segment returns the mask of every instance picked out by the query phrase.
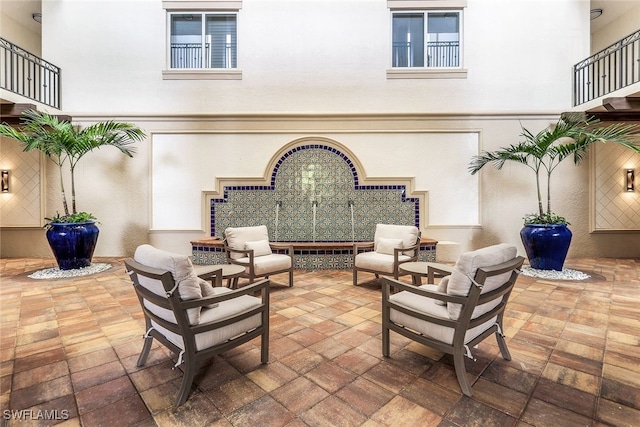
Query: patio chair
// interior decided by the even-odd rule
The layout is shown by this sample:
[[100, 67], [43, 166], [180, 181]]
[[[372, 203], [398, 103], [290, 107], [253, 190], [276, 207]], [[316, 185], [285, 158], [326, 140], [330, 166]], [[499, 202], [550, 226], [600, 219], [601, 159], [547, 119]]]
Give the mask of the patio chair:
[[268, 230], [265, 225], [248, 227], [230, 227], [225, 230], [223, 236], [227, 262], [245, 267], [245, 272], [242, 277], [248, 278], [250, 283], [254, 282], [256, 278], [261, 277], [268, 278], [272, 275], [283, 273], [289, 273], [289, 286], [293, 287], [293, 279], [294, 265], [292, 244], [274, 243], [269, 241]]
[[373, 242], [355, 243], [353, 250], [354, 261], [353, 266], [353, 286], [357, 285], [357, 276], [359, 271], [374, 273], [376, 279], [380, 274], [391, 275], [396, 279], [403, 274], [399, 269], [399, 265], [404, 262], [417, 261], [421, 235], [419, 229], [414, 226], [387, 224], [377, 224]]
[[[214, 287], [203, 278], [196, 276], [189, 258], [184, 255], [174, 254], [157, 249], [149, 245], [143, 245], [137, 248], [133, 259], [129, 258], [124, 261], [127, 271], [131, 278], [144, 315], [146, 332], [143, 348], [137, 362], [139, 368], [145, 364], [154, 337], [177, 356], [176, 368], [184, 363], [183, 378], [176, 402], [178, 406], [182, 405], [188, 398], [198, 363], [261, 336], [261, 363], [268, 363], [269, 339], [269, 280], [263, 280], [235, 291], [222, 286]], [[214, 279], [215, 283], [221, 284], [221, 269], [207, 274], [206, 279]], [[261, 298], [253, 296], [259, 291]]]
[[421, 344], [452, 355], [456, 374], [462, 392], [468, 396], [472, 396], [471, 386], [467, 377], [464, 361], [465, 356], [474, 360], [470, 349], [489, 336], [495, 334], [502, 356], [505, 360], [512, 360], [503, 334], [502, 321], [505, 307], [525, 258], [516, 255], [516, 246], [501, 244], [462, 254], [458, 260], [451, 275], [443, 278], [438, 285], [424, 285], [417, 287], [388, 278], [383, 278], [382, 313], [382, 352], [385, 357], [390, 357], [390, 330]]

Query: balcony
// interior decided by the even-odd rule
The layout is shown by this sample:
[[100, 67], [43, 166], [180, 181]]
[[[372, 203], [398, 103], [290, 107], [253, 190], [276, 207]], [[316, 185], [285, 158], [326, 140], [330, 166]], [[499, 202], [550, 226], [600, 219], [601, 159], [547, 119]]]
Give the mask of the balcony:
[[575, 65], [573, 72], [573, 105], [578, 106], [634, 84], [640, 82], [640, 29]]
[[425, 55], [426, 57], [426, 67], [431, 67], [435, 68], [440, 67], [444, 68], [459, 67], [459, 54], [460, 46], [458, 41], [452, 41], [448, 42], [428, 42], [424, 51], [422, 43], [416, 44], [412, 42], [393, 42], [392, 67], [425, 67]]
[[200, 43], [171, 43], [171, 69], [192, 69], [213, 68], [228, 69], [237, 67], [236, 49], [237, 49], [236, 43], [231, 43], [229, 35], [227, 42], [223, 44], [211, 47], [209, 43], [202, 44]]
[[40, 103], [57, 109], [61, 109], [61, 72], [60, 68], [12, 43], [5, 39], [0, 37], [0, 88], [14, 93]]

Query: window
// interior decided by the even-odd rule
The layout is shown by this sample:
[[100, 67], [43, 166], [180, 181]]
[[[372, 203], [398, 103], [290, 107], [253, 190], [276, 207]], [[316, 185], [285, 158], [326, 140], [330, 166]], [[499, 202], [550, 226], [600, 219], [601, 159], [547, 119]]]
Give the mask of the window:
[[392, 67], [460, 68], [460, 54], [461, 50], [460, 41], [460, 27], [461, 13], [457, 11], [429, 11], [425, 12], [397, 12], [392, 14]]
[[170, 38], [169, 57], [170, 69], [237, 69], [237, 15], [233, 13], [205, 13], [189, 12], [187, 13], [170, 13]]
[[388, 79], [463, 79], [467, 77], [467, 70], [463, 67], [464, 11], [467, 6], [467, 0], [387, 0], [387, 6], [391, 12], [391, 52], [386, 54], [391, 56], [390, 67], [386, 72]]

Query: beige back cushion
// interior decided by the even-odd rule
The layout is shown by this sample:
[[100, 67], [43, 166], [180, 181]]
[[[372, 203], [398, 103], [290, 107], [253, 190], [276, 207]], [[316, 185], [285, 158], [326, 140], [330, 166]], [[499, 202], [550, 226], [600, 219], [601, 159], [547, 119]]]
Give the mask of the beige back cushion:
[[[255, 242], [265, 240], [269, 240], [267, 227], [264, 224], [259, 226], [245, 227], [230, 227], [226, 229], [224, 233], [228, 246], [233, 249], [240, 250], [246, 250], [246, 242]], [[231, 253], [231, 257], [234, 259], [238, 259], [244, 257], [244, 255], [235, 253]]]
[[[514, 245], [506, 244], [498, 244], [462, 254], [458, 260], [446, 286], [447, 293], [451, 295], [464, 296], [468, 295], [472, 283], [471, 278], [473, 278], [479, 268], [492, 266], [512, 260], [517, 256], [517, 250]], [[488, 292], [502, 285], [509, 277], [511, 273], [509, 272], [498, 276], [494, 276], [488, 279], [484, 285], [482, 293]], [[448, 303], [448, 307], [449, 315], [453, 320], [457, 320], [461, 312], [461, 308], [460, 304]], [[483, 313], [488, 311], [500, 302], [499, 300], [493, 303], [486, 304], [476, 309], [472, 317], [474, 318]]]
[[[189, 300], [203, 298], [203, 291], [205, 296], [213, 294], [211, 285], [197, 276], [193, 268], [192, 262], [188, 256], [169, 252], [158, 249], [150, 245], [146, 244], [138, 247], [135, 252], [134, 257], [135, 261], [146, 266], [170, 272], [178, 286], [179, 297], [183, 300]], [[191, 308], [186, 311], [191, 325], [196, 325], [199, 323], [201, 308]], [[141, 284], [144, 285], [144, 280], [141, 280]]]
[[419, 234], [419, 229], [414, 226], [387, 224], [377, 224], [374, 239], [374, 250], [378, 252], [378, 247], [380, 243], [380, 239], [401, 239], [403, 248], [409, 247], [415, 244]]

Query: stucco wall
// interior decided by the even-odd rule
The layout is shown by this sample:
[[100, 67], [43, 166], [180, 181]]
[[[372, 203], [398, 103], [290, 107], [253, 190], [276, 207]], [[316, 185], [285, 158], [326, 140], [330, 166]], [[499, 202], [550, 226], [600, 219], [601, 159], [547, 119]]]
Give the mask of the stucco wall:
[[[185, 175], [184, 186], [169, 190], [154, 185], [168, 170], [154, 167], [153, 134], [176, 135], [175, 147], [167, 152], [168, 160], [198, 157], [199, 151], [190, 151], [179, 142], [195, 134], [273, 134], [302, 136], [348, 134], [343, 143], [352, 151], [362, 153], [361, 163], [372, 176], [418, 176], [423, 190], [450, 188], [437, 199], [438, 216], [468, 208], [477, 212], [478, 224], [427, 224], [421, 232], [428, 237], [459, 242], [463, 251], [499, 242], [515, 243], [523, 254], [519, 236], [523, 215], [537, 208], [532, 171], [519, 165], [507, 165], [501, 172], [488, 167], [473, 181], [459, 166], [469, 159], [458, 159], [443, 139], [435, 154], [394, 161], [394, 151], [407, 146], [402, 136], [409, 131], [433, 133], [478, 133], [478, 149], [492, 150], [518, 141], [522, 125], [537, 133], [571, 106], [571, 65], [589, 55], [589, 4], [580, 0], [546, 1], [543, 9], [539, 1], [469, 0], [465, 13], [465, 79], [387, 80], [390, 16], [384, 0], [338, 1], [268, 1], [244, 0], [239, 30], [239, 66], [243, 71], [242, 81], [164, 80], [166, 18], [160, 2], [143, 0], [127, 2], [63, 0], [43, 3], [43, 56], [64, 69], [63, 108], [80, 125], [111, 118], [137, 123], [149, 134], [132, 160], [109, 148], [88, 155], [78, 167], [80, 209], [92, 211], [102, 222], [96, 256], [129, 256], [138, 244], [149, 242], [169, 250], [190, 253], [190, 240], [204, 237], [205, 231], [192, 225], [202, 220], [201, 185], [221, 176], [247, 176], [234, 153], [249, 148], [241, 143], [231, 142], [196, 164], [185, 164], [176, 173]], [[571, 221], [574, 238], [569, 257], [599, 256], [640, 257], [640, 241], [637, 234], [589, 234], [589, 163], [576, 167], [568, 163], [561, 166], [553, 183], [554, 210]], [[2, 230], [2, 256], [50, 255], [41, 229]], [[259, 138], [249, 154], [262, 160], [252, 175], [264, 174], [264, 163], [281, 147]], [[55, 168], [47, 167], [46, 212], [51, 215], [59, 208]], [[186, 211], [198, 211], [184, 228], [175, 223], [154, 229], [154, 217], [179, 218]], [[375, 133], [390, 136], [383, 146], [368, 153], [364, 136]], [[449, 184], [463, 178], [463, 186], [478, 179], [472, 193], [452, 191]], [[425, 179], [424, 169], [432, 165], [442, 168], [437, 178]], [[187, 204], [177, 192], [190, 192]], [[464, 199], [475, 192], [478, 202]], [[165, 204], [157, 205], [157, 197], [165, 198]]]
[[640, 24], [640, 3], [636, 1], [628, 3], [637, 3], [637, 5], [629, 10], [620, 17], [598, 31], [592, 34], [591, 45], [591, 53], [596, 53], [621, 39], [623, 37], [638, 31]]
[[467, 79], [387, 79], [386, 71], [390, 66], [390, 13], [385, 0], [353, 0], [349, 1], [305, 0], [244, 1], [238, 17], [238, 66], [242, 71], [242, 80], [162, 80], [162, 72], [166, 67], [166, 17], [159, 1], [112, 2], [103, 0], [87, 2], [63, 0], [43, 3], [43, 49], [48, 59], [64, 69], [64, 110], [74, 115], [86, 112], [116, 114], [124, 113], [165, 114], [224, 112], [315, 112], [341, 113], [364, 112], [378, 113], [393, 112], [544, 112], [567, 109], [571, 101], [571, 65], [589, 54], [588, 3], [578, 0], [547, 2], [541, 8], [539, 1], [469, 0], [464, 12], [464, 66], [468, 71]]

